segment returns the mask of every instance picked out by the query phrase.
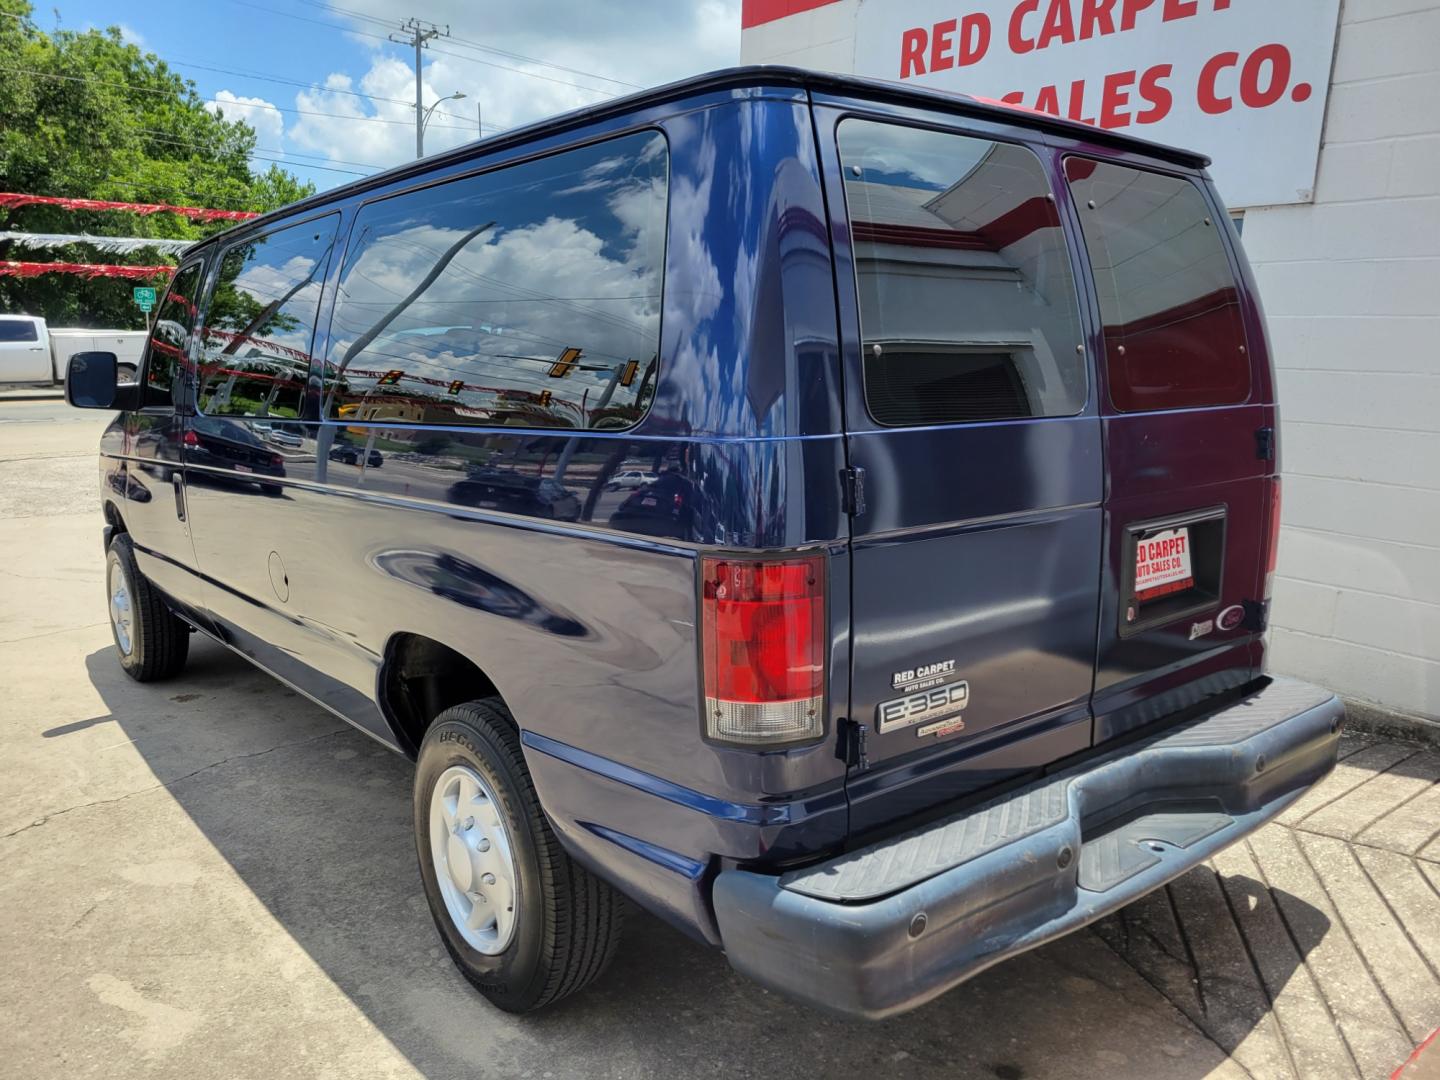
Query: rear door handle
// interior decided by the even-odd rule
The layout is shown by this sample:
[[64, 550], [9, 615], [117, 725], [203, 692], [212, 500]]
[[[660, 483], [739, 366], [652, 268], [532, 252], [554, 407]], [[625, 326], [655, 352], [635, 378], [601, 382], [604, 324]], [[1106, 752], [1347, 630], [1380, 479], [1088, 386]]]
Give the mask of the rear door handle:
[[183, 522], [186, 520], [185, 500], [182, 474], [176, 472], [172, 477], [176, 511], [178, 519]]

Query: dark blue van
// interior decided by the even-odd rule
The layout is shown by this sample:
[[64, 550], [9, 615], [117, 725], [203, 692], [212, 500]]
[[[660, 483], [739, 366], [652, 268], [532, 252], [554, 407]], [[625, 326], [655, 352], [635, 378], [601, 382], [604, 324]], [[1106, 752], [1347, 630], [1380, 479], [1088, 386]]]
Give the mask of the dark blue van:
[[1271, 819], [1333, 766], [1343, 709], [1330, 693], [1265, 674], [1265, 632], [1279, 513], [1274, 382], [1255, 284], [1200, 156], [993, 103], [798, 70], [751, 68], [709, 75], [559, 118], [335, 189], [196, 244], [174, 272], [137, 382], [118, 383], [113, 355], [82, 354], [66, 380], [71, 404], [119, 411], [100, 446], [109, 604], [121, 665], [141, 682], [179, 673], [193, 631], [218, 640], [415, 763], [414, 818], [422, 881], [441, 936], [465, 976], [502, 1009], [533, 1010], [590, 983], [617, 949], [627, 898], [726, 953], [733, 967], [786, 994], [846, 1014], [880, 1017], [918, 1005], [996, 962], [1083, 925], [1157, 887]]

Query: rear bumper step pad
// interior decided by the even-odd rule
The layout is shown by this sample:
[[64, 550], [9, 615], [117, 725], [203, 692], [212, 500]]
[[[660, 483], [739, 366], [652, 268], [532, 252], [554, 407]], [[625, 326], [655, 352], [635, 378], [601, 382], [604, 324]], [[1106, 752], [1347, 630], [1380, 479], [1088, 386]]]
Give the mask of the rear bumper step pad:
[[780, 877], [735, 870], [720, 873], [714, 887], [714, 905], [727, 955], [734, 968], [785, 994], [843, 1014], [879, 1018], [917, 1006], [1001, 960], [1085, 925], [1167, 882], [1275, 817], [1334, 765], [1344, 708], [1332, 693], [1294, 680], [1276, 678], [1242, 700], [1211, 714], [905, 834]]

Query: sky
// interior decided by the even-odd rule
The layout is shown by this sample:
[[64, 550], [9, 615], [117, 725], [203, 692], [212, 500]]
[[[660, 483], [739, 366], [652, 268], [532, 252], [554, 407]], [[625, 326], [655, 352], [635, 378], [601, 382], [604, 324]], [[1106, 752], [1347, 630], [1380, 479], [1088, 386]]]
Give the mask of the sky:
[[423, 99], [427, 106], [458, 91], [466, 97], [439, 104], [425, 129], [426, 154], [474, 140], [480, 124], [486, 134], [739, 61], [740, 0], [608, 0], [526, 0], [522, 3], [481, 3], [474, 0], [335, 0], [155, 0], [122, 7], [109, 0], [60, 0], [35, 6], [33, 19], [42, 30], [119, 26], [126, 39], [165, 60], [227, 118], [243, 118], [258, 132], [255, 166], [264, 170], [272, 160], [322, 190], [414, 158], [414, 48], [386, 41], [388, 35], [406, 36], [399, 23], [410, 17], [449, 28], [449, 36], [432, 39], [422, 59]]

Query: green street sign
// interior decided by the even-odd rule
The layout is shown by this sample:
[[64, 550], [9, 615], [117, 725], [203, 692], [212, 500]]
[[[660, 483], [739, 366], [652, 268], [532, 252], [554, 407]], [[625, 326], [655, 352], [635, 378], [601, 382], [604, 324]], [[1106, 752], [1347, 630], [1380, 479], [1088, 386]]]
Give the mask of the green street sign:
[[132, 294], [134, 301], [144, 312], [148, 313], [156, 304], [157, 294], [155, 287], [133, 287]]

